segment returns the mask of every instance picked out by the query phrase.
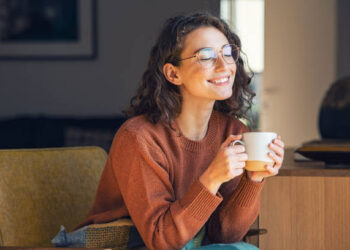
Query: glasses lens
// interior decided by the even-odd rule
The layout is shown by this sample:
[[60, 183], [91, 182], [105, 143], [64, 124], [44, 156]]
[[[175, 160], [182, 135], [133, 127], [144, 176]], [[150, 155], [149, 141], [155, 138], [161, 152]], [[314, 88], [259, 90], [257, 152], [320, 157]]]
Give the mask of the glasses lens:
[[208, 67], [212, 66], [215, 62], [217, 57], [216, 52], [213, 48], [204, 48], [199, 51], [197, 55], [199, 61], [203, 66]]
[[233, 63], [237, 61], [239, 56], [239, 49], [234, 45], [228, 44], [224, 46], [222, 50], [223, 57], [227, 63]]

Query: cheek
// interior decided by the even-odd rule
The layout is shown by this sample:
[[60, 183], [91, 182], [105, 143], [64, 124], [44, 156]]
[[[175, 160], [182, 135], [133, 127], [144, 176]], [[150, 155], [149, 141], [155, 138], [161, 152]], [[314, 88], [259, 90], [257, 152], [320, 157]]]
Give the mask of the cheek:
[[192, 68], [186, 72], [185, 77], [186, 81], [192, 82], [195, 81], [201, 81], [206, 80], [209, 76], [207, 71], [201, 67], [196, 67]]
[[237, 65], [235, 64], [234, 63], [231, 67], [231, 71], [233, 75], [236, 74], [237, 69]]
[[233, 80], [235, 80], [237, 76], [237, 68], [238, 67], [234, 66], [231, 68], [231, 72]]

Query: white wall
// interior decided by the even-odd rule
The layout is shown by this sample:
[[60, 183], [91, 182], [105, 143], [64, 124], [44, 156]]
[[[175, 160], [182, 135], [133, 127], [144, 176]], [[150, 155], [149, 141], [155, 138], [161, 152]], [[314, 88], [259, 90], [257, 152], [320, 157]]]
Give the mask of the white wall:
[[75, 115], [108, 115], [119, 114], [128, 105], [130, 97], [134, 94], [137, 85], [145, 68], [150, 49], [154, 42], [164, 20], [173, 15], [196, 10], [208, 10], [217, 15], [219, 11], [219, 0], [179, 0], [175, 1], [167, 0], [154, 0], [150, 1], [140, 0], [122, 1], [108, 0], [98, 1], [98, 59], [91, 61], [0, 61], [0, 117], [6, 117], [24, 114]]
[[265, 64], [263, 89], [263, 102], [261, 114], [261, 130], [278, 132], [288, 146], [297, 146], [306, 141], [319, 138], [318, 129], [318, 112], [323, 97], [327, 89], [336, 77], [336, 0], [265, 0]]

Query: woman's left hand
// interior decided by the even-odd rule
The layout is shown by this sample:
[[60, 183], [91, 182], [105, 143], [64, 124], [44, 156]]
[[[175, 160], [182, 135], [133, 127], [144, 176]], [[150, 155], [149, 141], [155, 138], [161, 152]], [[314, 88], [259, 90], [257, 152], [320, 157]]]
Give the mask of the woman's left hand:
[[264, 178], [277, 175], [282, 164], [284, 156], [284, 144], [282, 140], [281, 141], [281, 136], [278, 135], [276, 139], [274, 139], [269, 145], [269, 150], [270, 148], [273, 152], [274, 153], [269, 152], [268, 155], [274, 162], [274, 164], [272, 165], [265, 165], [266, 171], [247, 171], [247, 174], [249, 178], [250, 179], [257, 182], [261, 182]]

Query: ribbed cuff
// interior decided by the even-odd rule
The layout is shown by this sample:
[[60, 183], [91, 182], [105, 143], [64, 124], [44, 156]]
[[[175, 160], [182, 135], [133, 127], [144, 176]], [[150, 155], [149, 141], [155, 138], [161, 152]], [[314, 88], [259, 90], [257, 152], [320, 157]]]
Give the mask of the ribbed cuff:
[[233, 197], [232, 196], [233, 205], [243, 207], [248, 207], [252, 206], [255, 202], [257, 198], [259, 198], [262, 189], [265, 181], [264, 179], [262, 182], [256, 182], [252, 181], [246, 177], [246, 174], [244, 173], [237, 188]]
[[214, 195], [197, 180], [193, 183], [188, 192], [183, 198], [180, 202], [181, 206], [184, 208], [185, 212], [190, 214], [193, 217], [200, 221], [207, 221], [211, 215], [222, 201], [223, 199], [219, 193], [218, 196]]

